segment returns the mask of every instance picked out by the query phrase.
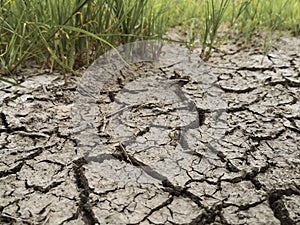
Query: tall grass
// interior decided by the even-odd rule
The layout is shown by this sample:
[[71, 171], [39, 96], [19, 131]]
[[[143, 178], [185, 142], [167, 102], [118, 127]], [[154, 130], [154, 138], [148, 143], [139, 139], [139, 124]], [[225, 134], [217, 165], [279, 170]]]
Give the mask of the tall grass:
[[[185, 0], [183, 1], [175, 1], [178, 3], [172, 12], [169, 21], [169, 26], [175, 26], [180, 25], [182, 30], [186, 30], [186, 40], [190, 46], [200, 45], [202, 49], [201, 57], [206, 60], [210, 57], [212, 49], [217, 47], [223, 40], [227, 40], [231, 38], [230, 33], [240, 34], [238, 38], [242, 38], [245, 45], [252, 39], [253, 35], [259, 32], [263, 32], [266, 34], [262, 40], [262, 48], [268, 48], [267, 43], [275, 32], [289, 31], [294, 35], [300, 35], [300, 0]], [[220, 32], [220, 27], [222, 27], [222, 32]]]
[[223, 0], [219, 1], [211, 0], [210, 1], [206, 0], [205, 3], [205, 22], [202, 34], [202, 38], [203, 37], [201, 41], [202, 45], [201, 57], [205, 60], [206, 60], [210, 57], [213, 46], [220, 26], [224, 18], [224, 15], [227, 9], [230, 2], [230, 0]]
[[80, 66], [87, 65], [106, 50], [114, 45], [129, 42], [138, 39], [157, 38], [161, 37], [165, 30], [163, 20], [162, 7], [152, 4], [147, 0], [137, 0], [133, 1], [129, 0], [58, 0], [33, 0], [29, 1], [23, 0], [0, 0], [0, 64], [2, 73], [7, 73], [16, 71], [25, 62], [29, 60], [35, 61], [40, 64], [46, 64], [52, 69], [59, 66], [65, 70], [72, 70]]
[[[255, 33], [264, 31], [269, 35], [261, 42], [266, 50], [269, 39], [275, 31], [289, 31], [295, 35], [300, 35], [300, 0], [164, 0], [43, 0], [0, 0], [0, 73], [14, 73], [27, 62], [40, 64], [51, 69], [60, 68], [66, 71], [73, 71], [82, 66], [86, 66], [106, 50], [120, 44], [134, 41], [138, 39], [145, 39], [162, 38], [167, 29], [171, 27], [180, 26], [180, 29], [186, 31], [186, 36], [182, 40], [192, 46], [199, 44], [202, 48], [201, 57], [206, 60], [211, 56], [211, 51], [215, 48], [225, 39], [229, 39], [229, 33], [240, 33], [246, 45]], [[220, 27], [225, 28], [226, 32], [220, 32]]]

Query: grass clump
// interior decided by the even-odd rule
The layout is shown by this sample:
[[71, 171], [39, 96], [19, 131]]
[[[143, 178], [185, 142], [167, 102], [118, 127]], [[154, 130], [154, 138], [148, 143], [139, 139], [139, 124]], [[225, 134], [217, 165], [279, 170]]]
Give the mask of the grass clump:
[[65, 70], [69, 71], [81, 66], [87, 65], [105, 51], [113, 46], [139, 39], [158, 38], [162, 36], [164, 29], [162, 10], [160, 6], [150, 4], [148, 0], [121, 0], [63, 0], [59, 1], [55, 0], [47, 0], [43, 1], [35, 0], [28, 1], [22, 0], [0, 0], [0, 64], [2, 73], [8, 73], [16, 71], [19, 66], [29, 60], [33, 60], [40, 64], [45, 64], [53, 69], [58, 65]]
[[168, 28], [179, 27], [186, 32], [183, 36], [182, 41], [190, 46], [200, 46], [202, 50], [201, 57], [206, 61], [211, 55], [212, 49], [216, 48], [222, 41], [230, 39], [233, 34], [239, 34], [246, 45], [257, 32], [264, 32], [268, 34], [261, 44], [266, 50], [268, 41], [274, 32], [289, 31], [294, 35], [300, 35], [300, 0], [164, 0], [81, 0], [33, 0], [29, 1], [23, 0], [0, 0], [0, 73], [14, 73], [27, 62], [40, 64], [52, 70], [59, 67], [65, 71], [73, 71], [79, 67], [88, 65], [101, 54], [114, 46], [137, 40], [145, 39], [162, 38]]
[[[169, 25], [174, 26], [181, 25], [180, 29], [185, 31], [185, 39], [189, 46], [201, 45], [202, 50], [201, 57], [206, 60], [210, 57], [212, 49], [217, 47], [224, 40], [229, 40], [233, 34], [239, 34], [238, 37], [243, 40], [245, 46], [252, 39], [253, 35], [262, 32], [266, 34], [262, 42], [262, 47], [266, 47], [266, 43], [275, 32], [290, 32], [294, 35], [300, 35], [300, 0], [184, 0], [179, 2], [172, 12], [174, 16], [170, 16]], [[222, 27], [222, 32], [219, 31]]]

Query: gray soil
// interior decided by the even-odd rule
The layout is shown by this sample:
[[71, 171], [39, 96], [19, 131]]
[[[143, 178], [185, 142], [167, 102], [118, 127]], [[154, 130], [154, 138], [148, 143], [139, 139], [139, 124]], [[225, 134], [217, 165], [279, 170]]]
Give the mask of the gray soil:
[[[300, 38], [283, 37], [265, 56], [255, 45], [240, 51], [235, 45], [223, 45], [220, 52], [215, 52], [209, 62], [205, 63], [188, 56], [200, 55], [195, 51], [183, 53], [174, 48], [164, 62], [142, 62], [116, 70], [114, 75], [105, 81], [105, 75], [112, 71], [96, 63], [85, 72], [86, 78], [101, 68], [100, 84], [91, 79], [83, 79], [57, 74], [49, 74], [39, 69], [24, 69], [19, 77], [24, 77], [21, 88], [0, 82], [0, 224], [28, 224], [32, 225], [61, 224], [67, 225], [96, 224], [187, 224], [196, 225], [246, 224], [287, 225], [300, 224]], [[188, 61], [178, 60], [176, 56], [185, 54]]]

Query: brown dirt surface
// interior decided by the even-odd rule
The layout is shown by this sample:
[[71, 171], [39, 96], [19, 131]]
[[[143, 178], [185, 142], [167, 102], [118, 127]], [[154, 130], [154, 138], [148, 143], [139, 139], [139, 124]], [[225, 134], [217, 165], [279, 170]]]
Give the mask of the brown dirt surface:
[[0, 224], [60, 225], [109, 224], [165, 224], [216, 225], [243, 224], [254, 225], [261, 224], [287, 225], [300, 224], [300, 39], [284, 36], [279, 42], [275, 43], [268, 53], [264, 55], [254, 44], [242, 50], [232, 44], [223, 45], [206, 64], [199, 59], [197, 49], [191, 52], [179, 45], [163, 50], [164, 55], [160, 61], [141, 60], [129, 66], [115, 65], [110, 62], [98, 61], [85, 71], [83, 79], [47, 73], [39, 69], [24, 69], [19, 76], [25, 78], [20, 87], [0, 82]]

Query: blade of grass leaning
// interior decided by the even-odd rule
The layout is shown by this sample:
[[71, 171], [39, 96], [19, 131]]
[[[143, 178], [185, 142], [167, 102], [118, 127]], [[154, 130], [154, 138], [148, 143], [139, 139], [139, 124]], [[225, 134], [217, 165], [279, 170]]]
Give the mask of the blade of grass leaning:
[[72, 68], [67, 65], [61, 61], [57, 55], [56, 55], [52, 49], [38, 26], [36, 26], [38, 33], [39, 31], [40, 37], [42, 41], [46, 47], [47, 50], [52, 57], [61, 67], [67, 71], [69, 71], [78, 76], [80, 76], [80, 74], [72, 69]]
[[72, 31], [84, 34], [97, 40], [105, 44], [114, 50], [120, 58], [125, 64], [126, 66], [130, 66], [119, 52], [113, 45], [104, 39], [88, 31], [84, 30], [80, 28], [69, 26], [64, 25], [59, 27], [69, 30], [73, 30]]
[[25, 87], [17, 83], [4, 78], [3, 79], [0, 75], [0, 81], [3, 82], [11, 84], [15, 86], [16, 86]]

